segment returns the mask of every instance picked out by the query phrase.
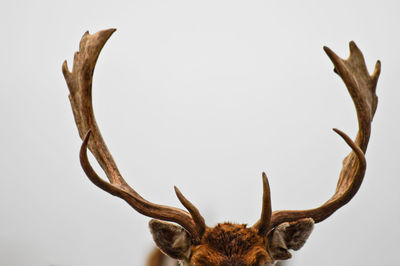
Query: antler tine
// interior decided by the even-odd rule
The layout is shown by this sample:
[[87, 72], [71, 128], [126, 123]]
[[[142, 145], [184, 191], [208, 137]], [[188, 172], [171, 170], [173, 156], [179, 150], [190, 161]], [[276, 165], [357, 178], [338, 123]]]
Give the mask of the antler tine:
[[[182, 201], [182, 197], [178, 197], [190, 213], [177, 208], [151, 203], [143, 198], [131, 187], [127, 183], [121, 175], [102, 137], [94, 116], [92, 104], [92, 82], [93, 74], [97, 59], [101, 50], [115, 29], [108, 29], [96, 33], [92, 35], [86, 32], [81, 39], [79, 51], [75, 53], [72, 72], [68, 71], [67, 62], [64, 61], [62, 69], [66, 81], [70, 91], [69, 97], [71, 104], [75, 120], [80, 136], [83, 140], [80, 153], [81, 166], [90, 180], [97, 186], [107, 192], [123, 199], [131, 206], [140, 213], [153, 218], [177, 223], [184, 227], [192, 236], [194, 242], [199, 241], [204, 230], [200, 228], [205, 228], [205, 223], [197, 209], [187, 200]], [[106, 174], [109, 181], [109, 183], [98, 176], [91, 166], [87, 157], [87, 149], [88, 147]], [[191, 214], [195, 215], [193, 218]]]
[[62, 70], [70, 92], [69, 97], [76, 124], [82, 140], [90, 129], [93, 137], [88, 146], [92, 153], [98, 161], [111, 183], [123, 185], [127, 189], [131, 190], [127, 183], [123, 179], [112, 157], [105, 144], [98, 127], [94, 116], [92, 104], [92, 82], [94, 69], [99, 55], [106, 42], [116, 29], [108, 29], [92, 35], [86, 31], [80, 42], [79, 52], [75, 52], [72, 72], [68, 71], [67, 61], [63, 62]]
[[303, 218], [313, 218], [314, 222], [318, 223], [326, 219], [341, 207], [350, 201], [357, 192], [363, 180], [366, 168], [366, 162], [364, 154], [360, 148], [343, 132], [337, 129], [332, 129], [341, 136], [352, 149], [358, 158], [359, 164], [353, 178], [347, 179], [347, 183], [338, 184], [335, 194], [324, 204], [318, 208], [306, 210], [278, 211], [273, 212], [270, 228], [271, 228], [283, 222], [288, 222], [297, 220]]
[[189, 212], [196, 226], [197, 232], [201, 235], [205, 232], [206, 228], [205, 220], [204, 219], [201, 215], [198, 209], [181, 193], [179, 189], [175, 186], [174, 188], [177, 196], [179, 200], [182, 204]]
[[119, 186], [108, 182], [99, 177], [90, 164], [87, 155], [87, 148], [91, 132], [89, 129], [82, 143], [80, 151], [80, 159], [81, 165], [85, 173], [94, 184], [105, 191], [124, 200], [136, 210], [140, 213], [153, 218], [175, 222], [181, 225], [193, 236], [198, 238], [199, 234], [191, 216], [183, 210], [171, 207], [155, 204], [143, 199], [140, 195], [136, 195], [130, 192], [125, 190]]
[[263, 199], [261, 217], [257, 223], [252, 226], [257, 229], [259, 234], [259, 235], [263, 236], [267, 234], [270, 227], [271, 218], [272, 214], [271, 199], [271, 195], [270, 188], [267, 176], [263, 171], [262, 175], [263, 185]]
[[283, 222], [292, 221], [303, 218], [313, 218], [315, 222], [320, 222], [328, 217], [338, 209], [343, 206], [351, 200], [357, 192], [363, 180], [366, 164], [364, 154], [366, 151], [370, 136], [372, 120], [376, 110], [378, 99], [375, 93], [381, 67], [380, 61], [377, 61], [373, 74], [369, 75], [362, 52], [352, 40], [349, 45], [350, 47], [350, 56], [345, 60], [336, 55], [330, 48], [326, 47], [323, 48], [335, 66], [334, 70], [343, 80], [353, 100], [357, 113], [358, 122], [359, 128], [357, 136], [354, 142], [344, 133], [336, 129], [333, 130], [342, 137], [352, 149], [351, 153], [345, 157], [335, 193], [326, 203], [319, 207], [314, 209], [294, 211], [289, 210], [279, 211], [274, 211], [272, 215], [270, 228]]

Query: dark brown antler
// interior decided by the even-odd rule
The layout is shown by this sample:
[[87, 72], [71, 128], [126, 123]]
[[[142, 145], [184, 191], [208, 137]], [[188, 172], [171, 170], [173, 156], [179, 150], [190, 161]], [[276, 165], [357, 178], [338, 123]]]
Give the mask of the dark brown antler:
[[333, 51], [326, 47], [323, 48], [335, 66], [334, 70], [343, 80], [352, 98], [356, 108], [359, 126], [359, 130], [356, 138], [354, 142], [344, 133], [336, 129], [333, 130], [340, 135], [353, 150], [343, 161], [343, 167], [341, 171], [335, 194], [324, 204], [318, 208], [306, 210], [282, 210], [273, 212], [269, 228], [272, 228], [283, 222], [288, 222], [304, 218], [312, 218], [317, 223], [323, 221], [341, 207], [348, 203], [358, 191], [363, 180], [366, 167], [366, 163], [364, 155], [366, 151], [370, 135], [371, 127], [371, 123], [377, 107], [376, 87], [380, 72], [380, 62], [377, 61], [373, 75], [369, 75], [363, 56], [361, 52], [354, 42], [350, 42], [350, 55], [348, 59], [344, 60], [338, 57]]
[[[96, 62], [101, 50], [106, 42], [115, 30], [115, 28], [98, 32], [92, 35], [87, 32], [83, 35], [80, 43], [79, 52], [75, 53], [72, 73], [68, 69], [67, 63], [65, 60], [62, 67], [64, 76], [70, 91], [69, 97], [79, 134], [83, 141], [80, 154], [81, 165], [86, 174], [95, 185], [113, 195], [123, 199], [137, 211], [147, 216], [161, 220], [174, 222], [184, 227], [192, 236], [194, 242], [199, 241], [206, 228], [204, 220], [195, 206], [186, 199], [178, 189], [175, 189], [178, 198], [189, 212], [177, 208], [155, 204], [148, 201], [143, 198], [131, 187], [127, 183], [122, 177], [102, 137], [94, 116], [92, 104], [92, 78]], [[109, 182], [105, 181], [97, 175], [91, 166], [87, 157], [87, 147], [88, 147], [106, 174]]]
[[265, 173], [263, 171], [262, 175], [263, 185], [263, 198], [262, 211], [261, 216], [259, 220], [253, 227], [258, 230], [259, 235], [263, 235], [262, 236], [267, 234], [270, 227], [272, 213], [271, 198], [270, 188], [269, 184], [268, 179]]

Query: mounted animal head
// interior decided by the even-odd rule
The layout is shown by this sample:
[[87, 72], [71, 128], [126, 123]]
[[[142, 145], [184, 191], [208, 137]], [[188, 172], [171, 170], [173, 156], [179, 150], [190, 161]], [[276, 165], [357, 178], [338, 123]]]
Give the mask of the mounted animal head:
[[[69, 71], [65, 60], [62, 68], [64, 76], [70, 91], [69, 97], [79, 134], [83, 141], [80, 152], [80, 164], [91, 182], [103, 190], [126, 201], [130, 206], [143, 215], [154, 218], [149, 224], [155, 243], [167, 255], [180, 261], [182, 265], [201, 266], [219, 265], [242, 266], [251, 266], [272, 265], [279, 260], [285, 260], [291, 257], [289, 250], [297, 250], [302, 247], [313, 229], [314, 223], [322, 222], [340, 208], [349, 202], [357, 192], [363, 180], [366, 168], [365, 154], [369, 140], [372, 120], [377, 106], [376, 86], [380, 72], [380, 61], [376, 63], [373, 75], [368, 73], [362, 53], [354, 42], [350, 42], [350, 55], [347, 60], [343, 60], [327, 47], [323, 48], [335, 66], [334, 70], [343, 80], [353, 100], [357, 112], [359, 131], [354, 141], [340, 130], [334, 129], [351, 148], [351, 152], [344, 160], [336, 190], [333, 196], [320, 207], [304, 210], [281, 210], [272, 212], [268, 180], [266, 175], [262, 173], [263, 189], [262, 207], [260, 219], [251, 226], [239, 224], [221, 223], [213, 227], [207, 226], [198, 209], [175, 187], [176, 195], [186, 210], [155, 204], [141, 197], [122, 177], [109, 151], [104, 142], [94, 117], [92, 105], [92, 78], [96, 62], [102, 48], [115, 29], [109, 29], [92, 34], [85, 33], [81, 40], [79, 51], [75, 54], [72, 72]], [[89, 163], [86, 149], [90, 150], [106, 174], [108, 181], [98, 176]]]

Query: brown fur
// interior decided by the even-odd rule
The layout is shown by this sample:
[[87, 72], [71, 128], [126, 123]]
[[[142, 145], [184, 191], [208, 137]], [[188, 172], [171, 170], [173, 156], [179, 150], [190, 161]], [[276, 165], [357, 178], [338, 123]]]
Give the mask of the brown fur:
[[178, 261], [171, 258], [163, 253], [162, 253], [160, 249], [156, 247], [152, 251], [149, 255], [145, 265], [148, 266], [178, 266], [180, 265]]
[[[167, 255], [180, 261], [182, 265], [211, 266], [272, 266], [278, 260], [284, 260], [292, 257], [288, 249], [298, 249], [303, 245], [313, 229], [314, 222], [310, 217], [293, 222], [280, 224], [266, 235], [260, 235], [259, 231], [254, 227], [248, 227], [244, 224], [221, 223], [212, 228], [208, 227], [201, 238], [200, 242], [194, 242], [187, 231], [178, 225], [153, 219], [148, 223], [156, 245]], [[167, 263], [166, 259], [160, 264]], [[156, 264], [153, 266], [160, 266]]]
[[146, 264], [146, 266], [159, 266], [163, 265], [163, 261], [165, 260], [165, 255], [157, 248], [155, 248], [150, 254], [148, 257]]
[[231, 256], [235, 254], [240, 255], [245, 254], [250, 251], [253, 247], [258, 246], [264, 245], [264, 241], [262, 237], [259, 236], [254, 228], [248, 228], [245, 224], [241, 225], [239, 224], [223, 223], [216, 226], [207, 231], [206, 232], [203, 238], [203, 243], [208, 245], [212, 249], [226, 256]]
[[213, 265], [235, 265], [239, 266], [250, 265], [259, 265], [259, 261], [269, 261], [271, 259], [267, 252], [265, 238], [257, 234], [257, 230], [253, 228], [249, 228], [245, 225], [239, 224], [223, 223], [211, 228], [207, 229], [202, 239], [201, 244], [192, 248], [192, 252], [193, 256], [190, 259], [191, 265], [209, 265], [205, 263], [210, 263]]
[[[150, 254], [147, 260], [146, 265], [147, 266], [165, 266], [170, 265], [179, 266], [178, 260], [173, 262], [171, 258], [164, 254], [157, 248], [155, 247]], [[281, 261], [277, 262], [276, 266], [283, 266], [287, 265], [285, 261]]]

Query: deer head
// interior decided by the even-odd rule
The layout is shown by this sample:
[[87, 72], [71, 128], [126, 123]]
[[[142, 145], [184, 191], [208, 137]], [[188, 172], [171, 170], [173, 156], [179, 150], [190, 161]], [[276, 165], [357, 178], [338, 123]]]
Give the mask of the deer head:
[[[148, 223], [155, 243], [167, 255], [180, 261], [182, 265], [202, 266], [217, 265], [249, 265], [253, 266], [272, 265], [279, 260], [285, 260], [291, 257], [289, 250], [297, 250], [302, 247], [313, 229], [314, 224], [324, 220], [350, 201], [357, 192], [363, 180], [366, 168], [365, 154], [370, 136], [371, 124], [377, 105], [376, 86], [380, 72], [380, 61], [376, 63], [373, 75], [368, 73], [362, 53], [354, 42], [350, 42], [350, 57], [344, 61], [326, 46], [324, 49], [334, 65], [334, 70], [343, 80], [355, 104], [358, 119], [359, 131], [354, 141], [339, 129], [333, 129], [350, 147], [351, 151], [344, 161], [335, 193], [326, 203], [316, 208], [304, 210], [280, 210], [272, 212], [268, 180], [266, 174], [262, 173], [263, 191], [261, 217], [252, 227], [243, 224], [221, 223], [213, 227], [207, 226], [198, 209], [175, 187], [176, 195], [186, 210], [155, 204], [141, 197], [122, 177], [102, 137], [94, 117], [92, 105], [92, 78], [96, 62], [102, 48], [115, 29], [109, 29], [91, 35], [87, 31], [83, 36], [80, 43], [79, 52], [75, 53], [72, 72], [69, 71], [65, 60], [62, 68], [64, 76], [70, 91], [69, 97], [79, 134], [83, 141], [80, 151], [81, 166], [91, 182], [103, 190], [126, 201], [130, 206], [143, 215], [155, 218]], [[90, 150], [106, 174], [108, 181], [100, 178], [90, 165], [87, 155], [87, 149]]]

